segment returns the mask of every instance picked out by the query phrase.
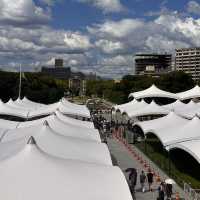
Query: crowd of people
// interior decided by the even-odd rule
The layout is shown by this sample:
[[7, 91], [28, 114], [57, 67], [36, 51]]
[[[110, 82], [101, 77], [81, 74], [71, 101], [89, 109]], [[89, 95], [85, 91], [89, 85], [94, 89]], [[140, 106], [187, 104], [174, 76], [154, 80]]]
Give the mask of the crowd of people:
[[[153, 191], [152, 186], [154, 182], [154, 175], [151, 171], [150, 169], [145, 173], [142, 169], [139, 175], [138, 175], [137, 170], [134, 168], [128, 168], [123, 172], [128, 173], [129, 173], [127, 181], [130, 189], [130, 191], [133, 197], [133, 199], [137, 199], [135, 197], [135, 192], [136, 192], [135, 188], [137, 184], [138, 180], [138, 176], [139, 177], [139, 181], [141, 186], [141, 192], [143, 193], [147, 192], [151, 192]], [[109, 121], [100, 114], [97, 113], [99, 112], [94, 112], [92, 116], [93, 116], [93, 120], [95, 127], [95, 128], [99, 129], [102, 137], [103, 142], [107, 143], [107, 138], [110, 137], [111, 130], [113, 127], [116, 131], [121, 125], [122, 128], [122, 125], [117, 122], [111, 121]], [[157, 187], [158, 194], [156, 198], [158, 198], [155, 200], [170, 200], [172, 195], [172, 185], [164, 182], [161, 182], [158, 188]], [[132, 125], [129, 120], [126, 126], [128, 130], [132, 130]]]
[[[153, 191], [152, 186], [154, 182], [154, 175], [151, 171], [150, 168], [146, 174], [143, 170], [142, 170], [139, 176], [139, 179], [141, 187], [141, 191], [142, 193], [147, 192], [151, 192]], [[156, 200], [163, 200], [168, 199], [166, 200], [171, 200], [172, 192], [172, 184], [168, 184], [162, 181], [157, 189], [158, 193], [157, 198]], [[129, 173], [127, 181], [130, 189], [131, 195], [132, 193], [134, 200], [135, 198], [135, 188], [137, 184], [138, 178], [137, 170], [134, 168], [127, 168], [125, 171], [125, 173]]]

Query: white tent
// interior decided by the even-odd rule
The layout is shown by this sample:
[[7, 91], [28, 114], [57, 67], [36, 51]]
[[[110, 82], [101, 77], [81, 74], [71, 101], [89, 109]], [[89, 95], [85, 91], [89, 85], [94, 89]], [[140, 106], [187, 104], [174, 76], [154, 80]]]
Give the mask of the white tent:
[[175, 143], [179, 143], [185, 141], [193, 140], [196, 139], [200, 139], [200, 131], [199, 133], [200, 127], [200, 119], [197, 117], [195, 117], [191, 120], [190, 120], [186, 123], [181, 126], [177, 127], [174, 127], [173, 131], [171, 128], [170, 132], [167, 130], [160, 132], [159, 134], [161, 138], [162, 142], [164, 145], [165, 146], [170, 145]]
[[[19, 108], [11, 106], [6, 103], [0, 102], [0, 115], [6, 115], [18, 117], [22, 118], [27, 119], [29, 111], [24, 109]], [[11, 101], [10, 102], [11, 104]]]
[[47, 106], [45, 104], [41, 104], [41, 103], [34, 102], [30, 100], [25, 97], [22, 99], [23, 104], [37, 108], [43, 107]]
[[168, 105], [163, 105], [162, 107], [171, 111], [176, 111], [176, 110], [181, 108], [181, 109], [185, 107], [186, 106], [188, 105], [186, 104], [185, 104], [179, 100], [177, 100], [173, 103], [167, 104]]
[[84, 139], [64, 136], [60, 135], [55, 132], [46, 124], [41, 126], [31, 127], [24, 129], [18, 129], [13, 131], [7, 132], [1, 141], [0, 148], [0, 159], [14, 155], [22, 149], [27, 140], [30, 136], [34, 136], [35, 140], [36, 140], [39, 147], [45, 152], [53, 156], [66, 159], [71, 159], [80, 160], [86, 162], [108, 165], [112, 165], [112, 163], [109, 151], [106, 145], [102, 143], [96, 142], [89, 139]]
[[38, 109], [30, 111], [28, 117], [31, 118], [43, 116], [49, 115], [54, 113], [58, 108], [60, 104], [60, 102], [56, 102], [58, 103], [51, 104], [44, 107], [42, 107]]
[[196, 103], [192, 101], [191, 101], [187, 104], [184, 105], [186, 106], [176, 108], [175, 111], [177, 113], [182, 116], [186, 118], [191, 119], [198, 113], [200, 112], [200, 106]]
[[177, 115], [173, 112], [170, 112], [169, 114], [163, 117], [156, 119], [142, 122], [138, 122], [134, 124], [138, 126], [143, 130], [144, 134], [151, 133], [153, 133], [159, 137], [159, 131], [160, 133], [163, 129], [164, 130], [171, 128], [176, 129], [178, 127], [183, 125], [188, 122], [188, 120], [181, 117]]
[[89, 111], [87, 107], [85, 106], [87, 105], [80, 105], [73, 103], [70, 102], [64, 98], [61, 99], [63, 100], [61, 100], [64, 105], [68, 107], [75, 108], [76, 110], [76, 108], [80, 110], [82, 110], [86, 112], [88, 112]]
[[127, 114], [130, 118], [135, 117], [141, 116], [156, 115], [166, 115], [170, 112], [166, 109], [165, 109], [158, 105], [153, 101], [151, 103], [141, 107], [140, 109], [133, 110], [127, 111]]
[[85, 109], [84, 109], [81, 107], [74, 106], [73, 108], [73, 106], [69, 106], [65, 104], [62, 102], [61, 101], [58, 108], [61, 113], [66, 114], [78, 116], [88, 118], [92, 117], [90, 115], [90, 114], [89, 110]]
[[129, 97], [134, 97], [136, 99], [140, 99], [150, 97], [150, 98], [155, 97], [160, 97], [167, 98], [178, 99], [178, 96], [175, 94], [168, 92], [162, 90], [158, 88], [153, 84], [152, 86], [147, 89], [143, 90], [144, 91], [135, 92], [130, 94]]
[[12, 121], [8, 120], [0, 119], [0, 129], [13, 129], [17, 128], [17, 127], [20, 123], [21, 122]]
[[[99, 142], [101, 142], [100, 136], [98, 132], [98, 130], [94, 129], [84, 128], [80, 129], [80, 127], [79, 127], [64, 123], [58, 119], [57, 118], [56, 116], [51, 116], [47, 123], [53, 131], [60, 135], [71, 137], [73, 137], [88, 140]], [[23, 128], [14, 129], [10, 130], [7, 131], [6, 138], [8, 140], [12, 140], [22, 138], [29, 135], [35, 134], [42, 128], [44, 128], [46, 123], [42, 124], [39, 123], [34, 125]]]
[[[71, 160], [66, 160], [60, 159], [50, 156], [42, 151], [36, 144], [27, 144], [24, 149], [14, 156], [0, 162], [0, 186], [2, 190], [0, 194], [0, 199], [5, 199], [14, 200], [18, 199], [23, 200], [53, 200], [57, 199], [62, 200], [70, 199], [77, 200], [87, 200], [91, 199], [100, 200], [132, 200], [132, 198], [124, 175], [118, 167], [90, 164], [83, 162]], [[29, 143], [34, 143], [33, 140]]]
[[51, 104], [47, 105], [39, 104], [31, 101], [26, 98], [22, 99], [24, 100], [16, 99], [18, 100], [14, 101], [13, 102], [11, 98], [5, 105], [3, 102], [0, 102], [0, 114], [14, 116], [24, 118], [24, 119], [44, 116], [52, 114], [58, 110], [64, 114], [66, 114], [80, 117], [91, 118], [90, 113], [86, 106], [81, 105], [77, 105], [69, 102], [68, 101], [63, 99], [56, 103]]
[[78, 120], [73, 118], [71, 118], [62, 114], [61, 112], [57, 111], [55, 112], [57, 117], [61, 120], [67, 123], [68, 123], [82, 127], [90, 128], [94, 128], [94, 126], [93, 122], [87, 121]]
[[138, 101], [134, 99], [135, 100], [133, 100], [129, 102], [124, 104], [118, 105], [113, 106], [113, 108], [115, 111], [119, 110], [122, 114], [124, 111], [125, 110], [131, 107], [131, 108], [135, 109], [135, 106], [136, 108], [139, 102]]
[[177, 96], [182, 100], [191, 99], [196, 98], [200, 98], [200, 88], [197, 84], [195, 87], [189, 90], [183, 92], [177, 93]]
[[198, 139], [194, 139], [196, 140], [187, 141], [173, 144], [169, 146], [167, 146], [167, 150], [177, 149], [181, 149], [187, 152], [188, 153], [197, 160], [197, 163], [198, 161], [200, 165], [200, 140]]

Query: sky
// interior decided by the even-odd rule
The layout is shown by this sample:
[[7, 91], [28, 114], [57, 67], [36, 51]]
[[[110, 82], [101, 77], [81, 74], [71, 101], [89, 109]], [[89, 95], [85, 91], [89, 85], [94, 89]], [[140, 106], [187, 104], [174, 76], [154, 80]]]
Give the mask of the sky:
[[92, 72], [104, 77], [113, 78], [119, 78], [127, 74], [134, 74], [134, 55], [137, 53], [170, 53], [174, 54], [176, 48], [195, 47], [200, 45], [200, 0], [99, 0], [0, 0], [0, 68], [9, 71], [18, 71], [20, 63], [24, 71], [36, 71], [40, 70], [41, 66], [52, 66], [55, 58], [63, 58], [65, 62], [65, 67], [70, 67], [75, 71], [81, 71], [85, 73]]

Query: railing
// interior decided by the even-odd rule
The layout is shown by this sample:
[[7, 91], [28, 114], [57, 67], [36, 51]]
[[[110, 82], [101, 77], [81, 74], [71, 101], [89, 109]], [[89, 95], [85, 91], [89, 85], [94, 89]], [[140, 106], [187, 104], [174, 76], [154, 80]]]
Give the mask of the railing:
[[190, 187], [192, 186], [188, 185], [190, 184], [184, 183], [184, 191], [188, 197], [192, 200], [200, 200], [200, 189], [194, 189]]

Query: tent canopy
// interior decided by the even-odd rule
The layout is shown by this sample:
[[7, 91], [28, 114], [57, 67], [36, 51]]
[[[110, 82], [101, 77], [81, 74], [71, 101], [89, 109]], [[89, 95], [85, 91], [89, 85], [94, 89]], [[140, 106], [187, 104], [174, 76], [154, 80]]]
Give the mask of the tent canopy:
[[127, 114], [130, 118], [135, 117], [141, 116], [154, 115], [166, 115], [170, 112], [169, 111], [156, 104], [153, 100], [150, 104], [144, 104], [140, 109], [132, 110], [128, 111]]
[[65, 136], [58, 134], [51, 129], [48, 125], [49, 124], [45, 124], [41, 126], [30, 127], [23, 129], [19, 129], [13, 131], [7, 132], [7, 134], [2, 138], [2, 142], [0, 146], [0, 159], [14, 155], [21, 150], [30, 137], [33, 136], [37, 142], [38, 146], [45, 152], [53, 156], [66, 159], [70, 159], [81, 160], [85, 162], [98, 163], [96, 164], [112, 165], [110, 154], [108, 148], [105, 144], [93, 141], [89, 139], [84, 139], [76, 137]]
[[188, 122], [188, 120], [181, 117], [177, 115], [173, 112], [170, 112], [169, 114], [163, 117], [156, 119], [142, 122], [138, 122], [134, 124], [138, 126], [143, 130], [144, 134], [151, 133], [153, 133], [159, 137], [162, 137], [160, 136], [159, 136], [159, 132], [161, 132], [161, 130], [164, 130], [169, 128], [181, 126], [186, 123]]
[[26, 136], [30, 136], [34, 134], [37, 134], [37, 132], [42, 131], [48, 127], [58, 134], [61, 135], [65, 136], [78, 138], [82, 139], [95, 141], [97, 142], [101, 142], [100, 136], [98, 130], [94, 129], [86, 128], [81, 128], [74, 125], [69, 124], [65, 123], [60, 120], [54, 115], [48, 117], [47, 121], [44, 122], [46, 123], [41, 124], [42, 121], [40, 121], [34, 125], [16, 129], [8, 130], [6, 134], [6, 140], [13, 140], [25, 137]]
[[25, 200], [45, 200], [43, 199], [53, 200], [57, 199], [62, 200], [70, 199], [77, 200], [86, 200], [90, 199], [101, 200], [120, 200], [124, 199], [128, 200], [132, 199], [126, 180], [124, 176], [118, 167], [98, 165], [72, 160], [66, 160], [60, 159], [50, 156], [42, 151], [34, 142], [29, 142], [33, 144], [28, 144], [18, 153], [14, 156], [1, 161], [0, 170], [0, 187], [4, 188], [0, 194], [0, 198], [12, 200], [16, 199]]
[[192, 157], [196, 159], [199, 164], [200, 164], [200, 148], [199, 150], [200, 144], [200, 140], [198, 139], [195, 140], [187, 141], [173, 144], [167, 147], [167, 150], [180, 149], [184, 150], [185, 151], [191, 155]]
[[152, 86], [147, 89], [143, 90], [144, 91], [135, 92], [130, 94], [129, 97], [132, 97], [136, 99], [148, 98], [149, 96], [149, 98], [158, 97], [167, 98], [178, 99], [178, 96], [175, 94], [168, 92], [165, 91], [158, 88], [153, 84]]
[[200, 88], [197, 84], [195, 87], [189, 90], [183, 92], [177, 93], [177, 96], [180, 98], [178, 99], [184, 100], [196, 98], [200, 98]]

